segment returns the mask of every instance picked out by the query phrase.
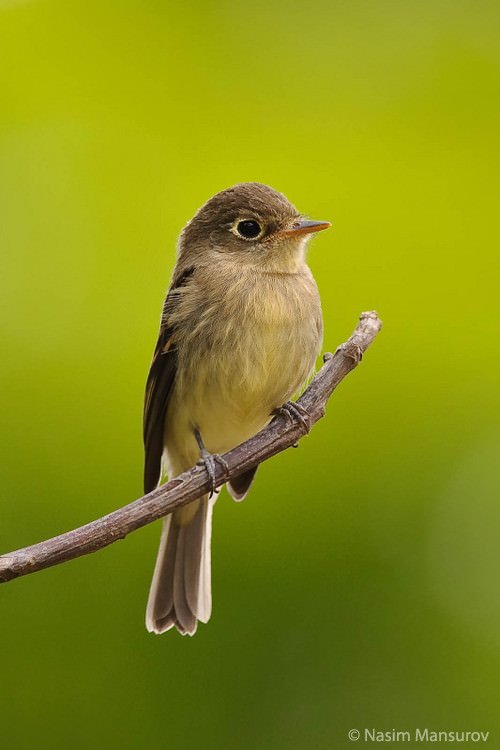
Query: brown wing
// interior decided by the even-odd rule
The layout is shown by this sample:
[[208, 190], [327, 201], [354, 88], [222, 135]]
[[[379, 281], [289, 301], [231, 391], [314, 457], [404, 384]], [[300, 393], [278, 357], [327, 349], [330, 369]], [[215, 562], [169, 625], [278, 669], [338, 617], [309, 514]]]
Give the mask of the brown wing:
[[238, 502], [244, 499], [251, 485], [258, 467], [258, 465], [242, 473], [231, 478], [231, 479], [227, 484], [227, 488], [232, 498]]
[[176, 290], [185, 285], [194, 272], [194, 268], [188, 268], [174, 280], [169, 290], [164, 304], [160, 331], [146, 385], [143, 419], [143, 434], [145, 453], [144, 480], [144, 489], [145, 493], [152, 491], [158, 484], [161, 478], [161, 460], [163, 451], [164, 425], [167, 408], [175, 380], [177, 369], [177, 346], [175, 329], [169, 323], [169, 318], [176, 303]]

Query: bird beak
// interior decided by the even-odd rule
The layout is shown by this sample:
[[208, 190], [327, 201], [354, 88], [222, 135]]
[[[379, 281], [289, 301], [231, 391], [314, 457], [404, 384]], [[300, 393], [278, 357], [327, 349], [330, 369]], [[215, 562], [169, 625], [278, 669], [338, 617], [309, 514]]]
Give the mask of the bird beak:
[[294, 226], [282, 232], [283, 235], [294, 235], [309, 234], [327, 229], [331, 226], [331, 222], [319, 221], [301, 220], [296, 222]]

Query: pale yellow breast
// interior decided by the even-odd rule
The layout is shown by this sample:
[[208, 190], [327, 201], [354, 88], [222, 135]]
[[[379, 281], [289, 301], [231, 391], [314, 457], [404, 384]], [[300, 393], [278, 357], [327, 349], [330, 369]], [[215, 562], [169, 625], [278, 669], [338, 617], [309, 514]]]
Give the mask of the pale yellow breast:
[[198, 426], [208, 449], [213, 452], [224, 452], [254, 434], [270, 420], [272, 411], [292, 397], [304, 384], [313, 368], [320, 348], [322, 332], [320, 304], [315, 282], [307, 272], [302, 276], [285, 274], [236, 279], [230, 288], [204, 290], [205, 298], [213, 294], [212, 302], [203, 306], [179, 345], [179, 378], [167, 416], [166, 435], [167, 446], [195, 455], [196, 449], [189, 434], [191, 425]]

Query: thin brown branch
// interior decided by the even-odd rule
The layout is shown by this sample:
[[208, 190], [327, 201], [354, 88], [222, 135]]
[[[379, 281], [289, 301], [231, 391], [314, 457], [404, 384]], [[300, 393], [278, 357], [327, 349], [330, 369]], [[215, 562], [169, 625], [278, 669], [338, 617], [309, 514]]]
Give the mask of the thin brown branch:
[[[209, 491], [209, 481], [205, 467], [197, 465], [145, 496], [105, 516], [78, 528], [47, 540], [0, 556], [0, 582], [4, 582], [96, 551], [126, 536], [130, 533], [166, 515]], [[309, 413], [311, 426], [324, 415], [327, 401], [337, 386], [347, 374], [355, 368], [381, 328], [381, 322], [375, 312], [367, 312], [362, 314], [354, 332], [347, 342], [339, 347], [334, 355], [325, 355], [325, 363], [299, 400], [299, 404]], [[266, 460], [296, 443], [307, 432], [304, 424], [298, 419], [281, 414], [265, 428], [249, 440], [223, 455], [228, 470], [216, 461], [216, 486], [222, 485], [230, 478]]]

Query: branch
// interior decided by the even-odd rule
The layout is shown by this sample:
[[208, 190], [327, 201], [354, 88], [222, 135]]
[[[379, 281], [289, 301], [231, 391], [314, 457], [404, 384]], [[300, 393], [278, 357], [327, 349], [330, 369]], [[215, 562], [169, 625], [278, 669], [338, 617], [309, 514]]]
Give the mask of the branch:
[[[45, 541], [0, 556], [0, 583], [94, 552], [187, 504], [209, 491], [209, 479], [204, 466], [197, 465], [148, 494], [121, 508], [88, 524]], [[327, 400], [344, 377], [357, 366], [362, 356], [381, 328], [381, 322], [375, 311], [361, 314], [360, 321], [349, 340], [338, 348], [334, 355], [328, 354], [324, 356], [324, 364], [298, 402], [309, 413], [311, 426], [324, 416]], [[253, 467], [295, 444], [308, 430], [298, 418], [280, 415], [251, 439], [224, 454], [227, 469], [217, 462], [215, 483], [218, 488], [232, 477]]]

